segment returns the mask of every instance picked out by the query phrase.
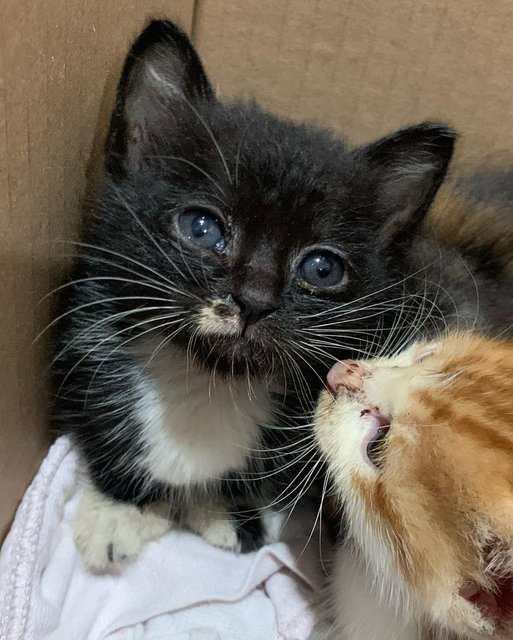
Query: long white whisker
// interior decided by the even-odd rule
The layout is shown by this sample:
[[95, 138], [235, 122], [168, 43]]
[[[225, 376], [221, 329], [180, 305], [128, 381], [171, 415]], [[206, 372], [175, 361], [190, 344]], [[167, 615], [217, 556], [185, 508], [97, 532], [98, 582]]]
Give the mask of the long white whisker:
[[[143, 296], [116, 296], [109, 298], [105, 298], [88, 302], [74, 307], [61, 314], [46, 325], [44, 329], [38, 333], [34, 340], [34, 344], [41, 338], [43, 334], [60, 321], [66, 317], [72, 314], [97, 305], [106, 304], [119, 301], [136, 300], [144, 300], [159, 301], [166, 302], [168, 308], [179, 309], [180, 307], [169, 305], [170, 300], [162, 298]], [[120, 277], [120, 281], [125, 282], [125, 280]], [[110, 280], [111, 278], [105, 277]]]
[[151, 232], [136, 213], [135, 211], [123, 196], [121, 192], [117, 187], [113, 187], [119, 200], [130, 214], [134, 220], [141, 228], [152, 243], [174, 269], [186, 280], [185, 276], [164, 250]]
[[[128, 262], [147, 271], [157, 278], [156, 282], [162, 282], [168, 284], [174, 289], [174, 283], [168, 278], [151, 267], [135, 259], [134, 258], [108, 248], [93, 244], [84, 242], [64, 240], [57, 240], [53, 242], [58, 242], [64, 244], [68, 244], [85, 249], [87, 249], [100, 252]], [[116, 262], [106, 263], [109, 264], [113, 264], [121, 267], [121, 264]], [[143, 275], [138, 271], [133, 272], [140, 276]], [[86, 254], [88, 260], [90, 258], [89, 254]], [[148, 278], [145, 274], [143, 277]], [[123, 266], [122, 268], [129, 269]]]

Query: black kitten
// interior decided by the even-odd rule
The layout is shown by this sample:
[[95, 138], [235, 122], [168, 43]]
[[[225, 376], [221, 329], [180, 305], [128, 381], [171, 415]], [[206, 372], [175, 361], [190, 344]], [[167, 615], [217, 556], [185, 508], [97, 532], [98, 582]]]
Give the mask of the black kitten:
[[444, 126], [424, 123], [354, 151], [325, 131], [276, 118], [253, 104], [222, 103], [216, 97], [194, 49], [184, 33], [169, 22], [151, 22], [132, 47], [123, 70], [106, 149], [106, 173], [94, 219], [87, 229], [61, 311], [55, 368], [57, 421], [71, 434], [85, 462], [93, 486], [84, 495], [77, 517], [76, 539], [88, 565], [99, 568], [137, 552], [144, 541], [160, 535], [169, 524], [148, 506], [162, 500], [176, 517], [220, 546], [248, 550], [264, 542], [265, 531], [254, 507], [291, 500], [315, 475], [308, 446], [300, 450], [301, 430], [277, 427], [286, 408], [302, 411], [311, 401], [333, 359], [392, 347], [439, 318], [450, 311], [436, 287], [426, 284], [444, 263], [438, 254], [411, 243], [445, 174], [453, 149], [454, 133]]

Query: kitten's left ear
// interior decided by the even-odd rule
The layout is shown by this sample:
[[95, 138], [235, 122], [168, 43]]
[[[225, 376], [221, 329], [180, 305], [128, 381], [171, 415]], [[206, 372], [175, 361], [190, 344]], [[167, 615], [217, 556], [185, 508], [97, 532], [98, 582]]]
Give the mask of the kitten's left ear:
[[155, 20], [149, 23], [134, 42], [126, 58], [119, 83], [106, 146], [106, 170], [115, 177], [136, 172], [144, 165], [146, 155], [153, 153], [158, 146], [157, 142], [164, 136], [172, 137], [180, 134], [179, 128], [173, 129], [173, 122], [178, 122], [181, 113], [191, 115], [201, 102], [215, 99], [215, 95], [192, 43], [184, 32], [171, 21]]
[[379, 211], [384, 217], [384, 224], [382, 234], [385, 243], [407, 240], [424, 218], [446, 174], [453, 152], [456, 136], [455, 132], [443, 124], [427, 122], [400, 131], [357, 150], [357, 154], [362, 157], [371, 172], [371, 180], [377, 185]]

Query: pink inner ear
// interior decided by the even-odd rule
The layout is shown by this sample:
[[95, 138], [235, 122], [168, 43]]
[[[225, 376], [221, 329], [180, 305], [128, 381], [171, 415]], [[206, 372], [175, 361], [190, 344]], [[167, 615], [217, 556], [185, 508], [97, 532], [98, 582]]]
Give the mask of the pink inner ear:
[[511, 618], [513, 614], [513, 576], [508, 576], [497, 578], [495, 584], [496, 588], [492, 592], [486, 591], [475, 585], [470, 585], [461, 589], [460, 595], [472, 604], [477, 607], [483, 617], [489, 619], [503, 621]]

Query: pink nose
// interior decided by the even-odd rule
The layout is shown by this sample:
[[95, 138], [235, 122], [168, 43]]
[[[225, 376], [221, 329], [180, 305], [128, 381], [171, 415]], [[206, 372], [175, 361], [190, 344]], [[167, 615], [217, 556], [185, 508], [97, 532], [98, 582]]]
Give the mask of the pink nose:
[[341, 386], [351, 392], [356, 392], [362, 389], [364, 377], [369, 374], [360, 363], [354, 361], [347, 360], [338, 362], [332, 367], [327, 376], [327, 385], [330, 391], [335, 394]]

